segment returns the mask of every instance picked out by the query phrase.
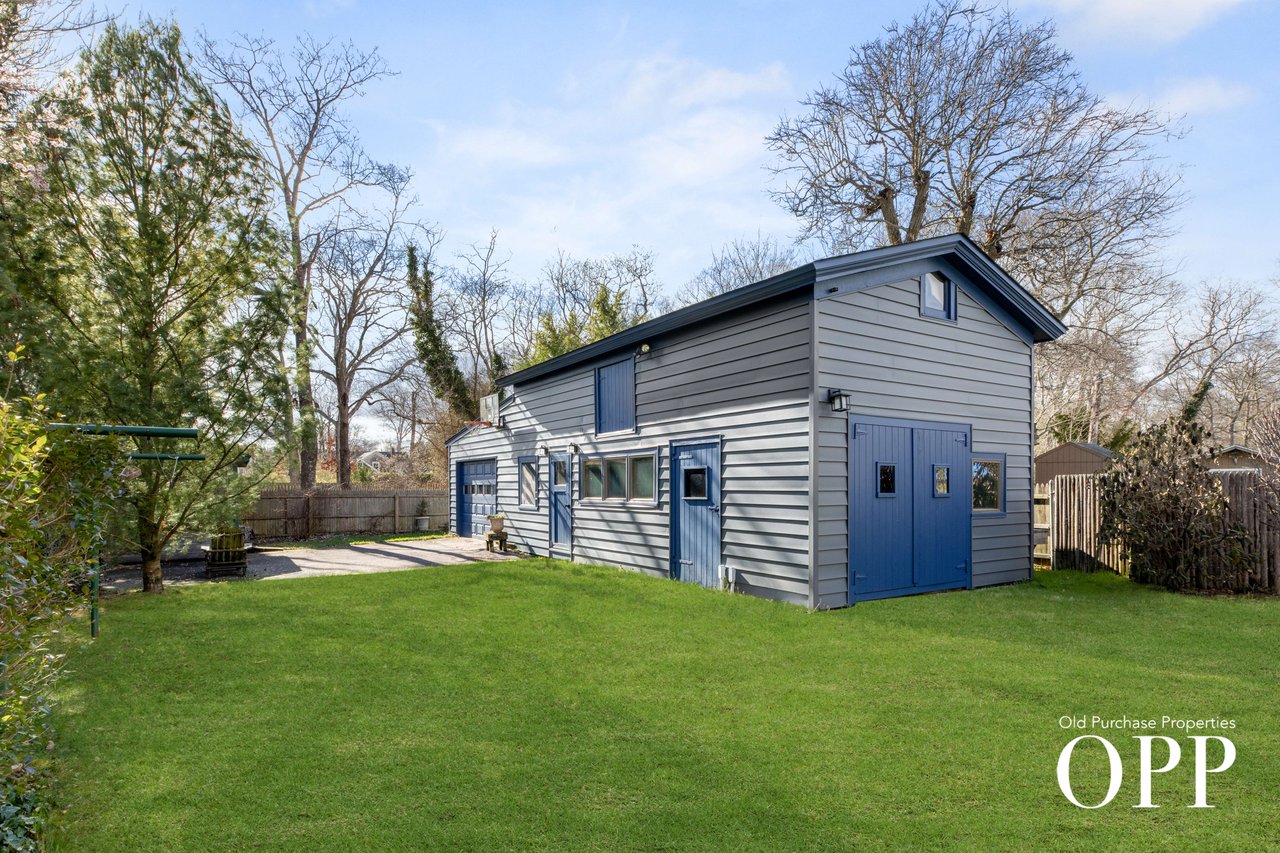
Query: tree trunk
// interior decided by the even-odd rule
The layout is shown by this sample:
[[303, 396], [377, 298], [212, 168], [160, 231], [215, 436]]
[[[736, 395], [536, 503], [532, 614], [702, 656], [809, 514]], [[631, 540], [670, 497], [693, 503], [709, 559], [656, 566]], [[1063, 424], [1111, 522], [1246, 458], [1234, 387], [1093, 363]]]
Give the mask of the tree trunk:
[[150, 593], [163, 593], [163, 577], [160, 557], [163, 546], [160, 524], [147, 516], [144, 510], [139, 510], [138, 521], [139, 542], [142, 559], [143, 579], [143, 591]]
[[314, 397], [311, 373], [311, 345], [308, 334], [310, 301], [309, 280], [303, 258], [301, 237], [295, 217], [291, 215], [292, 227], [291, 244], [295, 286], [294, 301], [294, 324], [297, 407], [299, 433], [298, 473], [299, 485], [304, 489], [315, 488], [318, 452]]
[[340, 387], [337, 394], [335, 439], [336, 443], [337, 471], [337, 483], [340, 489], [348, 489], [352, 486], [350, 443], [349, 445], [350, 430], [349, 393]]
[[316, 480], [318, 449], [315, 408], [310, 367], [310, 344], [305, 323], [295, 328], [297, 401], [299, 436], [299, 478], [302, 489], [314, 488]]
[[1099, 443], [1100, 433], [1100, 423], [1102, 416], [1102, 404], [1103, 378], [1100, 372], [1093, 379], [1089, 404], [1088, 441], [1095, 444]]

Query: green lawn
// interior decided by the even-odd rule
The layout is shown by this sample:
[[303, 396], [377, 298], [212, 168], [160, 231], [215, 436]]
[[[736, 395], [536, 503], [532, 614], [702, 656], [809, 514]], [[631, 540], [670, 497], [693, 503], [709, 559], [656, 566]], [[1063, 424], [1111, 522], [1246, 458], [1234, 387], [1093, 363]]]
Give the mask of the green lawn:
[[[1016, 587], [889, 600], [826, 614], [612, 570], [528, 560], [362, 576], [198, 586], [107, 601], [101, 640], [73, 652], [60, 706], [62, 813], [53, 840], [55, 849], [108, 850], [535, 848], [661, 849], [940, 848], [1245, 850], [1280, 839], [1280, 601], [1190, 597], [1145, 589], [1111, 576], [1047, 573]], [[1192, 749], [1185, 739], [1182, 766], [1155, 780], [1156, 810], [1137, 810], [1137, 748], [1125, 733], [1108, 732], [1126, 760], [1123, 790], [1111, 806], [1090, 812], [1068, 805], [1054, 781], [1058, 753], [1072, 735], [1056, 722], [1064, 714], [1235, 718], [1236, 765], [1208, 783], [1213, 810], [1191, 809]], [[1094, 802], [1106, 787], [1099, 747], [1077, 756], [1077, 794]]]

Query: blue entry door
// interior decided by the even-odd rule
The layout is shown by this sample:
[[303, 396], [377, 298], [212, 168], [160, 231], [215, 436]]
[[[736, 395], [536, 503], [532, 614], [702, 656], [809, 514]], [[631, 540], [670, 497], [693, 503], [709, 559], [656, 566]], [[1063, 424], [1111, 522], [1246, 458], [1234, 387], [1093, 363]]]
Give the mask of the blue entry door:
[[968, 432], [955, 430], [917, 428], [913, 430], [915, 491], [914, 522], [914, 586], [922, 590], [963, 587], [968, 585], [971, 538], [971, 471]]
[[719, 570], [721, 555], [720, 489], [720, 447], [718, 442], [675, 445], [672, 450], [671, 473], [672, 516], [672, 577], [711, 588], [720, 587]]
[[552, 454], [549, 458], [549, 537], [551, 549], [566, 551], [571, 550], [572, 522], [572, 505], [571, 484], [572, 472], [571, 457], [567, 454]]
[[497, 512], [496, 459], [458, 463], [457, 529], [460, 536], [483, 536], [490, 527], [487, 516]]
[[968, 586], [970, 575], [971, 521], [969, 429], [955, 425], [850, 420], [850, 481], [849, 568], [850, 600], [863, 600]]

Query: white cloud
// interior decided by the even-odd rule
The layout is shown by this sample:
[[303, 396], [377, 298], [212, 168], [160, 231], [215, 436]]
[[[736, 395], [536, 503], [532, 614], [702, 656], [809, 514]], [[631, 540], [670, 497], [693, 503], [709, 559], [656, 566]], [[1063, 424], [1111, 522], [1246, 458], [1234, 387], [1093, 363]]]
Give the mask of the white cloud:
[[779, 106], [796, 96], [785, 69], [777, 62], [748, 70], [714, 67], [667, 54], [595, 68], [577, 68], [548, 102], [499, 104], [473, 122], [431, 124], [436, 143], [416, 157], [427, 208], [449, 233], [449, 245], [465, 246], [496, 226], [516, 272], [531, 278], [558, 248], [580, 255], [597, 255], [641, 245], [658, 252], [659, 273], [674, 288], [692, 276], [723, 242], [759, 231], [785, 237], [794, 231], [794, 222], [763, 192], [768, 176], [762, 167], [770, 159], [763, 140], [776, 123]]
[[1183, 114], [1190, 115], [1231, 111], [1252, 101], [1258, 92], [1246, 84], [1206, 77], [1180, 81], [1170, 86], [1154, 98], [1154, 103], [1176, 115]]
[[1051, 8], [1066, 30], [1080, 36], [1110, 41], [1131, 40], [1166, 43], [1179, 40], [1197, 29], [1210, 23], [1247, 0], [1040, 0], [1033, 5]]
[[1191, 117], [1208, 114], [1230, 112], [1250, 103], [1258, 96], [1258, 91], [1248, 84], [1207, 76], [1203, 77], [1176, 79], [1165, 83], [1163, 89], [1140, 91], [1132, 90], [1109, 94], [1106, 99], [1117, 108], [1128, 108], [1135, 105], [1141, 107], [1150, 106], [1176, 117], [1184, 115]]

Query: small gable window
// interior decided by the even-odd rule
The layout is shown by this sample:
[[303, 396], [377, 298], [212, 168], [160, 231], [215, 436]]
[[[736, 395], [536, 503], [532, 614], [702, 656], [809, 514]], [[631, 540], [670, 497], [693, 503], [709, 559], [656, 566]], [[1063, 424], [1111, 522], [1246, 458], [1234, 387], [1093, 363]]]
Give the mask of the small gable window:
[[952, 321], [956, 321], [956, 296], [954, 283], [940, 273], [930, 272], [921, 277], [921, 294], [920, 298], [921, 312], [923, 316]]
[[636, 425], [635, 408], [635, 363], [632, 357], [598, 367], [595, 376], [595, 425], [597, 434], [602, 434], [635, 430]]

